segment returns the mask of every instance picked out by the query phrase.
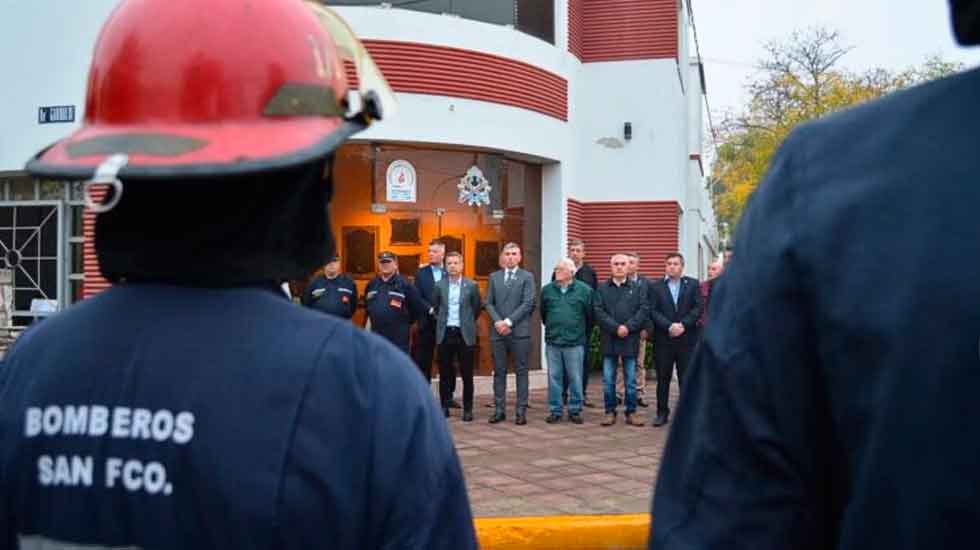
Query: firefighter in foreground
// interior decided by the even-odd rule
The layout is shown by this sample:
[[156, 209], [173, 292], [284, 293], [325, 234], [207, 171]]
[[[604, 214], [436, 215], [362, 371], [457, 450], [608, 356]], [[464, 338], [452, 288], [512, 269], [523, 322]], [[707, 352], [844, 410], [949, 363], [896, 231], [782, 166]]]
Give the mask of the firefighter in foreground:
[[[30, 160], [27, 170], [41, 178], [91, 180], [110, 186], [103, 203], [86, 194], [97, 211], [96, 247], [102, 271], [115, 287], [28, 330], [10, 351], [0, 372], [0, 548], [130, 547], [135, 548], [476, 548], [472, 520], [460, 467], [442, 415], [409, 358], [387, 342], [334, 317], [290, 304], [279, 288], [280, 281], [302, 278], [334, 254], [327, 213], [333, 150], [370, 121], [392, 112], [391, 94], [347, 26], [323, 7], [287, 0], [198, 2], [193, 8], [164, 0], [123, 1], [105, 24], [94, 51], [83, 128]], [[341, 55], [351, 59], [358, 71], [360, 89], [349, 94]]]
[[[980, 521], [980, 398], [980, 313], [980, 244], [977, 136], [980, 131], [980, 70], [975, 69], [900, 92], [800, 127], [786, 139], [738, 225], [735, 257], [712, 291], [710, 320], [684, 384], [679, 413], [670, 434], [656, 486], [650, 547], [654, 549], [841, 550], [976, 548]], [[961, 44], [980, 44], [980, 0], [952, 0], [954, 29]]]

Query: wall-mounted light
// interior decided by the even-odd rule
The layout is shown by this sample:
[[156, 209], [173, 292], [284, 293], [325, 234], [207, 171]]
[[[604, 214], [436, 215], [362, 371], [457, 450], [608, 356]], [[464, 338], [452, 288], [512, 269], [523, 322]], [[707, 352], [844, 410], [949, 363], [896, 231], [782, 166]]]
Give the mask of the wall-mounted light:
[[631, 122], [625, 122], [623, 131], [624, 133], [624, 139], [627, 141], [631, 140], [632, 136], [632, 126]]

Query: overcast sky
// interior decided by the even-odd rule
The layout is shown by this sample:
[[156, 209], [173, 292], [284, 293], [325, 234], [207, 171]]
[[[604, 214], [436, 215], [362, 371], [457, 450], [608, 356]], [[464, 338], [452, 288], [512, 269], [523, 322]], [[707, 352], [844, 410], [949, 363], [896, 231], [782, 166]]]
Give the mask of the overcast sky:
[[726, 108], [738, 108], [746, 100], [742, 85], [754, 72], [752, 66], [763, 54], [761, 44], [767, 40], [787, 37], [793, 30], [815, 25], [822, 25], [841, 31], [845, 44], [855, 48], [842, 60], [847, 67], [859, 70], [876, 66], [897, 69], [920, 64], [930, 54], [941, 54], [947, 59], [960, 61], [971, 67], [980, 64], [980, 48], [961, 48], [953, 41], [946, 0], [692, 0], [696, 24], [706, 71], [708, 97], [712, 111], [716, 114]]

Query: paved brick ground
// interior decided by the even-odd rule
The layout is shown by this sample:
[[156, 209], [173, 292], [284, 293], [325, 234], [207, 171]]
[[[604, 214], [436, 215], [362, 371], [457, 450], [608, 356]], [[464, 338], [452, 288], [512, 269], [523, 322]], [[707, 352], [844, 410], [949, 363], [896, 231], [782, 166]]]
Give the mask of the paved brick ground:
[[[513, 394], [508, 396], [508, 421], [494, 425], [486, 423], [492, 410], [484, 405], [493, 399], [489, 396], [477, 396], [475, 409], [476, 419], [470, 423], [460, 422], [458, 410], [453, 410], [449, 421], [464, 468], [474, 514], [478, 516], [514, 516], [568, 514], [636, 513], [649, 511], [653, 485], [667, 435], [667, 427], [651, 428], [655, 408], [639, 409], [639, 416], [647, 424], [643, 427], [625, 426], [621, 410], [616, 425], [602, 428], [601, 382], [598, 378], [590, 380], [589, 393], [597, 408], [585, 408], [585, 424], [576, 426], [566, 420], [550, 426], [543, 420], [548, 414], [546, 390], [532, 390], [527, 426], [516, 426], [513, 422]], [[648, 396], [655, 396], [655, 381], [647, 385]], [[672, 401], [676, 401], [676, 380], [674, 381]]]

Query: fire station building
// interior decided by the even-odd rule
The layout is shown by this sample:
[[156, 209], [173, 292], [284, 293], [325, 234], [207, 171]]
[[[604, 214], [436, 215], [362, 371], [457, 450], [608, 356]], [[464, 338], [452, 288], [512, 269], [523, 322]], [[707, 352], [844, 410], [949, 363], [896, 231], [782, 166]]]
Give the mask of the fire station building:
[[[524, 249], [524, 266], [544, 281], [572, 238], [585, 240], [590, 263], [605, 277], [611, 252], [638, 251], [643, 275], [662, 276], [665, 253], [679, 250], [687, 259], [687, 274], [702, 278], [718, 242], [701, 162], [703, 70], [690, 53], [688, 0], [327, 0], [349, 22], [395, 90], [401, 107], [396, 117], [376, 125], [340, 150], [336, 158], [331, 215], [344, 268], [362, 287], [373, 274], [376, 252], [388, 249], [398, 254], [400, 270], [409, 277], [425, 260], [426, 243], [437, 237], [464, 255], [466, 275], [485, 285], [503, 243], [516, 240]], [[6, 77], [0, 119], [0, 266], [12, 273], [3, 298], [7, 325], [23, 325], [104, 289], [92, 244], [93, 217], [84, 213], [80, 182], [33, 181], [21, 170], [30, 155], [76, 128], [83, 118], [86, 73], [99, 27], [117, 2], [108, 0], [68, 3], [40, 0], [15, 4], [0, 23], [0, 69]], [[179, 224], [179, 203], [193, 196], [174, 196], [174, 224]], [[489, 351], [481, 350], [480, 374], [489, 371]]]

